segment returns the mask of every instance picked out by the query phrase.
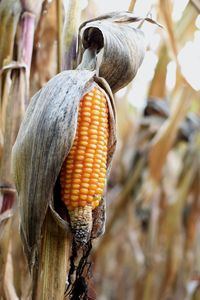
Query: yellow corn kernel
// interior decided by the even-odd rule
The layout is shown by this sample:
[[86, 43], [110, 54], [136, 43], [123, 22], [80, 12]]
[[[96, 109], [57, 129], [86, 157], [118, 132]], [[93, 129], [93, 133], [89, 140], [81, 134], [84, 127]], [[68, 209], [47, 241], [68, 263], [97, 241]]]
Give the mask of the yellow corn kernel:
[[63, 164], [60, 175], [61, 195], [62, 200], [68, 208], [70, 215], [75, 209], [88, 206], [92, 209], [98, 206], [102, 196], [105, 184], [108, 138], [108, 110], [106, 97], [102, 91], [98, 88], [94, 88], [80, 100], [80, 104], [78, 117], [77, 130], [73, 146]]

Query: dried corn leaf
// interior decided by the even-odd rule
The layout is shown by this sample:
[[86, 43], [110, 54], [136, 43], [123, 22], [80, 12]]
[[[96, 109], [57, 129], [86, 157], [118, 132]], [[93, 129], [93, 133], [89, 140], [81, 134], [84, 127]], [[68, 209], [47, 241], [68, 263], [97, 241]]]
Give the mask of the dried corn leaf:
[[[21, 230], [26, 252], [30, 265], [34, 264], [38, 249], [41, 237], [41, 230], [47, 210], [49, 205], [55, 218], [60, 225], [67, 229], [68, 225], [65, 220], [61, 219], [54, 209], [53, 196], [53, 190], [64, 160], [72, 146], [76, 131], [78, 110], [80, 100], [95, 84], [94, 72], [86, 71], [65, 71], [52, 78], [32, 99], [23, 121], [15, 144], [13, 150], [13, 164], [16, 186], [19, 195], [21, 222]], [[108, 99], [110, 125], [110, 129], [108, 151], [108, 167], [110, 164], [116, 142], [115, 129], [115, 118], [113, 112], [112, 95]], [[103, 80], [98, 80], [103, 86]]]
[[11, 167], [11, 163], [10, 159], [13, 145], [15, 141], [19, 128], [24, 111], [24, 106], [26, 90], [26, 85], [25, 72], [24, 68], [20, 68], [12, 71], [12, 82], [11, 84], [6, 107], [5, 119], [4, 140], [4, 147], [2, 152], [0, 168], [0, 180], [1, 186], [12, 185]]
[[[183, 219], [183, 210], [187, 207], [186, 204], [189, 198], [192, 187], [198, 177], [199, 165], [200, 161], [199, 158], [199, 154], [200, 138], [198, 133], [197, 133], [193, 144], [189, 145], [188, 150], [185, 157], [183, 169], [176, 188], [175, 192], [171, 201], [171, 205], [165, 208], [164, 215], [163, 213], [160, 229], [165, 240], [165, 246], [168, 250], [166, 254], [167, 256], [165, 274], [163, 278], [161, 287], [160, 292], [160, 297], [163, 299], [166, 292], [172, 288], [173, 282], [177, 279], [179, 270], [183, 273], [184, 265], [186, 265], [190, 259], [192, 255], [184, 257], [184, 261], [179, 260], [183, 256], [183, 252], [180, 256], [180, 252], [177, 253], [177, 250], [182, 251], [181, 241], [177, 242], [177, 238], [180, 237], [180, 230], [182, 225]], [[194, 225], [196, 221], [194, 218], [187, 228], [190, 230], [194, 230]], [[187, 232], [188, 236], [189, 240], [191, 236], [189, 235], [191, 232]], [[188, 241], [186, 240], [185, 246], [188, 246]], [[195, 217], [194, 211], [190, 214]], [[197, 210], [197, 202], [195, 205]], [[184, 280], [183, 278], [180, 280]]]
[[54, 1], [49, 4], [48, 9], [48, 14], [42, 14], [35, 32], [33, 52], [33, 57], [31, 65], [30, 95], [33, 96], [41, 87], [45, 85], [46, 82], [56, 75], [56, 66], [55, 55], [56, 49], [55, 44], [57, 32], [57, 28], [55, 27], [56, 21], [56, 17], [55, 13], [56, 7], [56, 2]]
[[129, 6], [128, 10], [129, 12], [133, 12], [136, 2], [136, 0], [131, 0]]
[[187, 89], [182, 89], [181, 93], [173, 104], [172, 111], [170, 116], [164, 123], [153, 140], [152, 139], [152, 143], [149, 155], [149, 164], [150, 176], [153, 181], [154, 182], [158, 183], [161, 177], [162, 169], [166, 159], [168, 153], [175, 140], [177, 133], [179, 127], [181, 122], [185, 116], [187, 112], [188, 107], [190, 103], [190, 91]]
[[[1, 256], [0, 258], [2, 267], [1, 272], [2, 279], [4, 275], [6, 262], [7, 258], [9, 241], [11, 236], [11, 227], [10, 225], [12, 221], [11, 217], [12, 217], [15, 210], [16, 191], [13, 187], [13, 183], [11, 173], [11, 157], [12, 145], [13, 145], [20, 125], [23, 112], [24, 103], [25, 85], [25, 72], [24, 68], [18, 68], [11, 70], [12, 69], [5, 70], [6, 76], [4, 77], [5, 81], [4, 88], [4, 94], [1, 113], [2, 122], [1, 126], [2, 132], [4, 135], [4, 143], [2, 149], [0, 164], [0, 235], [5, 236], [5, 232], [7, 234], [6, 238], [6, 242], [0, 238], [1, 249], [0, 248]], [[11, 292], [9, 282], [5, 280], [6, 284], [7, 294]], [[2, 83], [4, 73], [2, 72], [0, 75], [0, 80]], [[12, 82], [10, 79], [12, 73]], [[7, 226], [3, 226], [4, 223]], [[0, 289], [2, 291], [1, 286]]]
[[144, 110], [144, 115], [145, 117], [150, 116], [155, 116], [160, 117], [164, 119], [165, 119], [170, 116], [168, 115], [170, 114], [169, 107], [167, 102], [161, 99], [154, 99], [150, 98], [148, 101], [146, 106]]
[[14, 41], [15, 34], [21, 11], [21, 8], [20, 1], [12, 0], [2, 0], [0, 3], [0, 56], [0, 67], [1, 67], [6, 63], [10, 62], [12, 60]]
[[167, 54], [168, 49], [167, 46], [168, 45], [163, 45], [160, 50], [159, 53], [159, 60], [157, 65], [155, 71], [154, 77], [151, 83], [149, 90], [149, 97], [163, 98], [164, 99], [166, 95], [166, 82], [167, 70], [167, 66], [169, 62], [169, 58]]
[[174, 27], [172, 19], [172, 2], [170, 1], [164, 0], [160, 0], [159, 2], [161, 13], [162, 16], [167, 28], [167, 32], [169, 37], [170, 45], [172, 49], [173, 53], [175, 57], [175, 59], [177, 58], [177, 54], [178, 52], [177, 48], [176, 39], [174, 33]]
[[130, 13], [122, 12], [116, 12], [104, 15], [86, 22], [81, 25], [79, 31], [79, 56], [78, 61], [83, 61], [79, 67], [93, 70], [96, 69], [97, 73], [108, 82], [113, 92], [117, 91], [128, 84], [133, 79], [136, 74], [138, 69], [142, 62], [145, 51], [145, 43], [144, 36], [141, 30], [137, 29], [130, 25], [132, 23], [141, 20]]

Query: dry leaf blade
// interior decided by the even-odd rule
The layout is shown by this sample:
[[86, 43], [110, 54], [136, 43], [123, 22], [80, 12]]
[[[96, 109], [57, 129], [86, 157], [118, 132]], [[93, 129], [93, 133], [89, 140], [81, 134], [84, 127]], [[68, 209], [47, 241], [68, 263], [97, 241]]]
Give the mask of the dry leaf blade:
[[[142, 62], [145, 51], [145, 45], [144, 36], [142, 31], [131, 26], [127, 22], [133, 22], [139, 19], [135, 17], [130, 21], [129, 19], [132, 14], [128, 13], [115, 13], [117, 12], [102, 16], [84, 23], [80, 26], [79, 33], [79, 64], [84, 54], [91, 55], [91, 51], [95, 52], [91, 60], [95, 60], [97, 73], [107, 81], [114, 93], [128, 84], [133, 79], [136, 74], [138, 69]], [[82, 63], [82, 68], [87, 68], [89, 59], [86, 60], [86, 64]], [[85, 51], [89, 49], [90, 51]]]

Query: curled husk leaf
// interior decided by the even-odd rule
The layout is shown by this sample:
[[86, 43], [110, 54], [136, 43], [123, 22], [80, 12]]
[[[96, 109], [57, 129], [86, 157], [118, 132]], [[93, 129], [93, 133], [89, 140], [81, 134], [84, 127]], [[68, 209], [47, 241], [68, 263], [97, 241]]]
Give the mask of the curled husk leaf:
[[[34, 95], [28, 107], [13, 148], [12, 159], [13, 170], [15, 182], [19, 197], [19, 204], [21, 223], [21, 233], [26, 254], [27, 255], [30, 267], [34, 265], [39, 251], [42, 225], [49, 207], [55, 219], [62, 228], [68, 229], [68, 223], [65, 215], [57, 212], [55, 208], [60, 200], [58, 195], [55, 190], [62, 165], [72, 146], [74, 141], [77, 125], [77, 121], [79, 105], [81, 98], [90, 91], [93, 87], [98, 86], [106, 92], [109, 111], [109, 131], [108, 154], [108, 171], [116, 143], [115, 120], [115, 111], [112, 93], [109, 88], [104, 79], [95, 77], [94, 72], [83, 70], [76, 70], [72, 71], [65, 71], [59, 74], [52, 79], [39, 91]], [[97, 223], [95, 224], [97, 235], [100, 230]]]
[[132, 23], [141, 20], [132, 14], [127, 12], [117, 12], [106, 15], [87, 21], [80, 26], [79, 33], [79, 55], [78, 62], [80, 63], [79, 68], [92, 68], [96, 69], [100, 76], [106, 80], [114, 93], [128, 84], [135, 76], [143, 60], [145, 52], [145, 39], [142, 31], [133, 27]]

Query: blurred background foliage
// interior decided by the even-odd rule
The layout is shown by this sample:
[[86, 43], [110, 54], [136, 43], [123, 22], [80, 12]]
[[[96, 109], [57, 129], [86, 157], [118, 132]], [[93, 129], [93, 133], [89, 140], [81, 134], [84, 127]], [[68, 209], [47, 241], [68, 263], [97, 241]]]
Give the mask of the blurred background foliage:
[[200, 79], [199, 75], [200, 65], [200, 0], [172, 0], [103, 1], [91, 0], [86, 1], [68, 0], [36, 1], [32, 0], [0, 0], [0, 92], [1, 100], [0, 125], [0, 299], [30, 299], [30, 280], [19, 236], [18, 227], [17, 201], [12, 180], [10, 163], [11, 151], [22, 118], [30, 97], [36, 92], [51, 78], [63, 69], [73, 68], [75, 57], [75, 41], [78, 27], [82, 21], [115, 10], [131, 10], [138, 16], [147, 16], [161, 23], [164, 29], [145, 22], [137, 24], [145, 32], [147, 43], [147, 50], [145, 58], [136, 77], [131, 84], [115, 95], [118, 117], [118, 145], [108, 181], [107, 202], [107, 220], [105, 234], [95, 242], [91, 259], [92, 263], [92, 275], [89, 293], [91, 299], [108, 300], [128, 299], [139, 300], [200, 300], [200, 294]]

